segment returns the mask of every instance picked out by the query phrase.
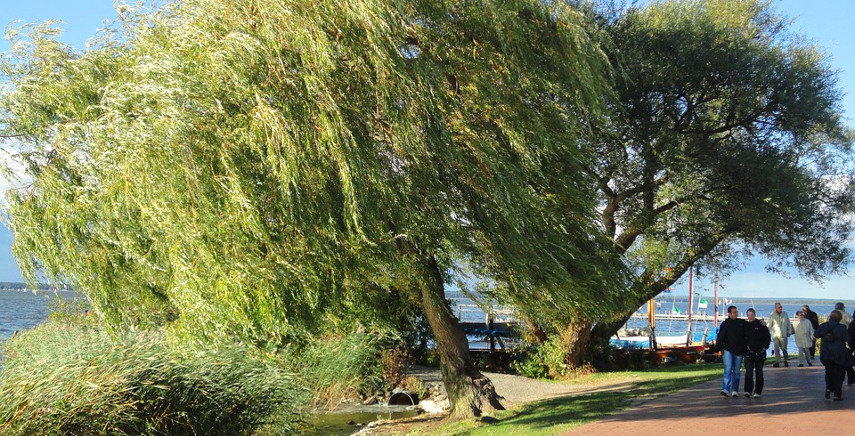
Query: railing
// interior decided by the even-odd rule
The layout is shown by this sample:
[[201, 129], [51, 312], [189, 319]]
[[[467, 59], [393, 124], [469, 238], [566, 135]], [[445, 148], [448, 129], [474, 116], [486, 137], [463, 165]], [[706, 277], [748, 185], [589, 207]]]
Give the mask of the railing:
[[490, 308], [489, 311], [485, 311], [479, 306], [472, 304], [461, 304], [457, 306], [457, 317], [459, 321], [463, 319], [463, 314], [467, 312], [475, 313], [479, 312], [483, 312], [485, 316], [485, 324], [492, 322], [515, 322], [516, 320], [513, 310], [501, 308]]
[[[656, 320], [675, 321], [688, 321], [688, 315], [683, 313], [677, 314], [657, 313], [654, 315]], [[715, 319], [714, 315], [700, 314], [692, 314], [691, 319], [694, 321], [714, 321]], [[630, 317], [633, 319], [648, 319], [648, 314], [644, 313], [635, 313]], [[727, 318], [727, 314], [718, 314], [718, 320], [722, 321]], [[790, 318], [791, 323], [795, 324], [799, 323], [797, 318]], [[756, 319], [765, 320], [762, 316]]]
[[[487, 311], [476, 305], [472, 304], [462, 304], [457, 306], [457, 317], [467, 336], [473, 336], [482, 337], [484, 342], [489, 342], [488, 350], [492, 352], [496, 351], [496, 344], [503, 350], [507, 347], [504, 339], [514, 338], [513, 327], [516, 322], [513, 312], [509, 309], [491, 308]], [[463, 314], [468, 312], [475, 313], [483, 313], [485, 317], [483, 324], [480, 322], [467, 322], [463, 321]], [[475, 350], [484, 349], [476, 346], [474, 349], [470, 342], [470, 349]]]

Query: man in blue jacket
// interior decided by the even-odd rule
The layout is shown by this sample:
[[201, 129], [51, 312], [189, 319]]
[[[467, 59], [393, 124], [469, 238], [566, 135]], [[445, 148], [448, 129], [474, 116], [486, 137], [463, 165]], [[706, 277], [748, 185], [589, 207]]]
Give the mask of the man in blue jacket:
[[722, 358], [724, 362], [724, 374], [721, 395], [728, 396], [737, 397], [739, 388], [740, 369], [746, 346], [746, 331], [745, 329], [746, 321], [738, 318], [738, 312], [736, 306], [729, 306], [727, 310], [728, 314], [728, 318], [723, 321], [721, 325], [717, 336], [715, 350], [722, 351]]

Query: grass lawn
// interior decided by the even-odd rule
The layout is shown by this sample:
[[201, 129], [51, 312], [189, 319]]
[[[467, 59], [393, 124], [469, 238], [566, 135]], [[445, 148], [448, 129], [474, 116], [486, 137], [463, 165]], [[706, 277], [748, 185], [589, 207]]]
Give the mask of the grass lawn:
[[514, 436], [531, 435], [555, 435], [621, 410], [631, 405], [634, 399], [641, 400], [682, 389], [698, 383], [721, 377], [723, 369], [721, 364], [703, 364], [679, 366], [646, 371], [594, 374], [587, 380], [594, 381], [598, 378], [623, 377], [630, 377], [629, 381], [615, 390], [576, 395], [539, 401], [518, 406], [512, 409], [491, 414], [499, 422], [489, 423], [469, 421], [449, 423], [432, 428], [413, 428], [409, 434], [449, 435], [510, 435]]

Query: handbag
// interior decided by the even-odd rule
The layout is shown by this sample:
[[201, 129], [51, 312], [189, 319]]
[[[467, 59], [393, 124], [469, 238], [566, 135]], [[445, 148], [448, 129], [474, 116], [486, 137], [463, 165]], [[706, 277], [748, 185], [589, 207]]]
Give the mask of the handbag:
[[753, 361], [761, 361], [765, 360], [766, 353], [766, 349], [761, 349], [759, 350], [748, 350], [747, 353], [747, 358]]

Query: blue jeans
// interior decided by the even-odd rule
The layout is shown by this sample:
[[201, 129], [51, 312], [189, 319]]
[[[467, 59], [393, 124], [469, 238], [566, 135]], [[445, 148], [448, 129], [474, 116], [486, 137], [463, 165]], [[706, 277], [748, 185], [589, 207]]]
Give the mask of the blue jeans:
[[739, 391], [740, 372], [740, 368], [742, 364], [743, 356], [734, 354], [724, 349], [722, 356], [724, 364], [724, 372], [722, 388], [723, 391], [730, 392]]

